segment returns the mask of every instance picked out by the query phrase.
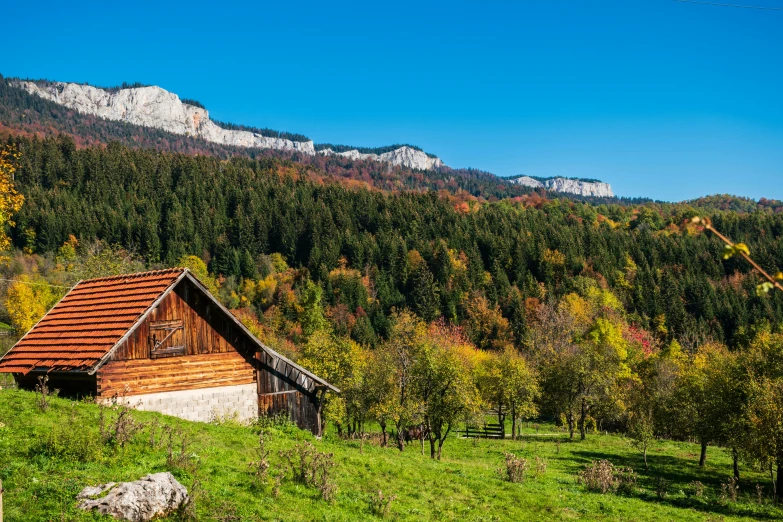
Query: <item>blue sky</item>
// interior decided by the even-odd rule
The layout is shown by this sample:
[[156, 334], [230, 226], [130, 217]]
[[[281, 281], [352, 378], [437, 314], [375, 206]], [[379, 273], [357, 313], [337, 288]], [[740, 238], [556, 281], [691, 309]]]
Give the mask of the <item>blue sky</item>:
[[[404, 141], [439, 155], [450, 166], [480, 168], [501, 175], [576, 176], [598, 178], [611, 183], [618, 195], [680, 200], [716, 193], [783, 199], [783, 12], [708, 6], [665, 0], [595, 0], [491, 2], [298, 2], [79, 2], [38, 2], [34, 11], [22, 1], [4, 6], [5, 23], [0, 38], [4, 51], [0, 71], [4, 75], [115, 85], [124, 81], [150, 83], [203, 102], [216, 119], [302, 133], [317, 141], [374, 147]], [[783, 7], [783, 0], [736, 0], [758, 6]]]

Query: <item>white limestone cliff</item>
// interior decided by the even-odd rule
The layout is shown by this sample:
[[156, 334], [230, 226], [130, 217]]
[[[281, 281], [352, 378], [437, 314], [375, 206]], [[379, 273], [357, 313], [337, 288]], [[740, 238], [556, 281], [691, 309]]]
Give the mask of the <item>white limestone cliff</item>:
[[155, 86], [121, 89], [114, 92], [86, 85], [59, 82], [41, 86], [33, 82], [22, 81], [17, 84], [30, 93], [55, 102], [84, 114], [94, 115], [109, 120], [115, 120], [148, 127], [158, 128], [171, 133], [200, 137], [208, 141], [232, 146], [266, 148], [296, 151], [311, 155], [315, 154], [313, 141], [297, 142], [285, 139], [268, 137], [247, 131], [223, 129], [211, 121], [207, 110], [181, 102], [177, 95]]
[[[203, 138], [208, 141], [231, 146], [263, 148], [298, 152], [312, 156], [316, 154], [312, 140], [303, 142], [263, 136], [249, 131], [224, 129], [211, 121], [207, 110], [182, 102], [177, 95], [155, 86], [122, 89], [111, 91], [87, 85], [59, 82], [44, 84], [28, 81], [19, 81], [15, 84], [30, 93], [83, 113], [111, 120], [122, 121], [137, 125], [161, 129], [172, 133]], [[441, 160], [409, 147], [403, 147], [383, 154], [363, 154], [356, 150], [338, 153], [328, 149], [321, 154], [334, 154], [355, 159], [368, 159], [410, 168], [428, 170], [444, 166]]]
[[402, 166], [410, 168], [425, 170], [430, 170], [440, 168], [444, 166], [443, 162], [438, 158], [427, 155], [426, 153], [408, 146], [404, 146], [397, 149], [381, 154], [363, 153], [355, 149], [343, 152], [335, 152], [331, 149], [326, 149], [319, 151], [320, 154], [341, 156], [355, 160], [364, 160], [368, 159], [378, 161], [386, 162], [396, 166]]
[[601, 197], [613, 197], [614, 195], [610, 184], [602, 182], [594, 182], [570, 179], [559, 177], [551, 178], [541, 181], [535, 179], [527, 176], [524, 176], [510, 180], [510, 182], [533, 188], [543, 188], [557, 192], [586, 196]]

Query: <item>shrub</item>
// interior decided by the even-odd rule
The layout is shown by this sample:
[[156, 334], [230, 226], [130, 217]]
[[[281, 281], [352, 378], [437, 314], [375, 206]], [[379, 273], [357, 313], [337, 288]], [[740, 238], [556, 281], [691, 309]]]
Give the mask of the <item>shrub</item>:
[[373, 514], [381, 518], [387, 518], [391, 511], [391, 503], [398, 498], [394, 495], [387, 497], [384, 496], [380, 489], [377, 494], [371, 495], [370, 502], [370, 509]]
[[660, 499], [664, 499], [668, 494], [669, 488], [672, 482], [662, 477], [657, 477], [655, 481], [655, 490], [656, 496]]
[[[186, 435], [179, 430], [175, 430], [170, 427], [165, 427], [168, 437], [167, 458], [166, 462], [168, 467], [186, 472], [192, 475], [198, 470], [199, 462], [199, 457], [194, 453], [189, 451], [189, 441]], [[174, 448], [178, 447], [178, 451]]]
[[546, 461], [542, 458], [538, 456], [535, 457], [536, 461], [536, 476], [540, 476], [545, 474], [547, 470], [547, 465]]
[[524, 481], [524, 476], [530, 466], [526, 458], [518, 457], [514, 454], [509, 452], [504, 452], [504, 463], [505, 467], [498, 470], [503, 475], [505, 480], [514, 483], [520, 483]]
[[584, 485], [590, 491], [604, 493], [617, 491], [621, 493], [633, 493], [636, 487], [637, 476], [632, 468], [627, 468], [615, 467], [612, 463], [607, 460], [599, 460], [587, 465], [583, 471], [578, 474], [577, 482]]
[[584, 485], [590, 491], [594, 491], [604, 493], [615, 490], [617, 486], [615, 478], [614, 467], [608, 460], [594, 461], [578, 474], [578, 482]]
[[294, 481], [320, 490], [323, 500], [332, 501], [337, 490], [331, 476], [331, 470], [335, 465], [332, 453], [319, 452], [310, 442], [303, 442], [296, 445], [293, 449], [280, 452], [280, 456], [285, 460], [292, 473]]
[[694, 480], [687, 485], [685, 489], [685, 493], [687, 497], [692, 498], [700, 498], [704, 496], [705, 485], [698, 480]]
[[259, 446], [257, 449], [257, 454], [258, 460], [254, 461], [249, 464], [254, 478], [255, 486], [259, 489], [263, 489], [269, 484], [269, 476], [268, 472], [270, 467], [269, 458], [270, 451], [268, 445], [271, 436], [269, 429], [262, 429], [259, 433]]
[[721, 491], [720, 500], [724, 502], [736, 502], [738, 497], [739, 489], [739, 482], [735, 477], [730, 477], [727, 482], [721, 484]]
[[617, 492], [623, 494], [630, 495], [636, 493], [637, 475], [632, 468], [615, 468], [615, 474], [617, 482]]
[[[131, 442], [135, 435], [144, 428], [144, 425], [134, 420], [131, 414], [131, 409], [127, 405], [115, 403], [112, 407], [100, 405], [99, 424], [100, 436], [103, 443], [107, 445], [123, 448], [127, 443]], [[117, 414], [113, 421], [107, 421], [113, 412]]]

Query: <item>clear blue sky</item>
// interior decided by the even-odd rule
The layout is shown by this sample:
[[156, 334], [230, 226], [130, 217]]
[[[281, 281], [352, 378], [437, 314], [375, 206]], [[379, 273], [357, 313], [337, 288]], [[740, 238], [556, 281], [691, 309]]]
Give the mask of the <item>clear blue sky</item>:
[[[611, 183], [619, 195], [679, 200], [717, 193], [783, 199], [783, 12], [684, 4], [670, 0], [595, 0], [491, 2], [277, 2], [67, 2], [7, 3], [0, 40], [3, 50], [0, 74], [115, 86], [123, 81], [151, 83], [202, 102], [217, 119], [303, 133], [317, 141], [368, 146], [407, 142], [439, 155], [450, 166], [480, 168], [501, 175], [575, 176], [599, 178]], [[736, 0], [758, 6], [783, 7], [783, 0]]]

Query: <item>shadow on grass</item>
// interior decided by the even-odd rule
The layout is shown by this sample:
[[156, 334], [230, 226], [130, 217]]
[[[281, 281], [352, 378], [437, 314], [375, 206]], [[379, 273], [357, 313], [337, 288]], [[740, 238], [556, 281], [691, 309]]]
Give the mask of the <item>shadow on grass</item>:
[[[678, 508], [687, 508], [707, 513], [766, 519], [780, 520], [783, 513], [780, 509], [770, 506], [752, 508], [744, 503], [737, 504], [719, 503], [715, 494], [714, 499], [681, 497], [669, 497], [661, 499], [655, 494], [656, 482], [660, 477], [670, 482], [670, 490], [678, 491], [690, 482], [698, 480], [711, 487], [714, 493], [720, 492], [721, 483], [725, 483], [729, 477], [715, 469], [698, 468], [697, 463], [686, 462], [680, 457], [664, 455], [648, 455], [649, 470], [645, 471], [642, 456], [630, 456], [592, 449], [575, 450], [571, 448], [569, 454], [549, 458], [562, 462], [564, 470], [575, 476], [593, 461], [604, 459], [611, 462], [617, 466], [634, 468], [638, 476], [637, 487], [643, 490], [634, 495], [622, 495], [632, 498], [669, 505]], [[751, 481], [740, 481], [740, 491], [753, 491], [757, 482]]]

